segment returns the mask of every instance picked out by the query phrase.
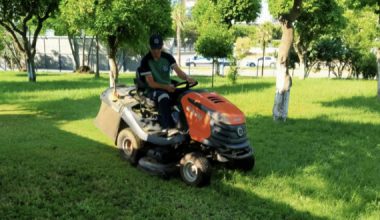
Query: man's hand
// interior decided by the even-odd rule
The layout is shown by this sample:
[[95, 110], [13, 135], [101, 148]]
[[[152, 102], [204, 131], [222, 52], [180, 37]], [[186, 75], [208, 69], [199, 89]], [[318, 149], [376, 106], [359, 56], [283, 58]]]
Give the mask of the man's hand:
[[195, 83], [197, 81], [192, 78], [188, 76], [186, 76], [186, 81], [191, 85]]
[[176, 89], [176, 87], [174, 85], [170, 84], [165, 86], [165, 90], [171, 93], [175, 91]]

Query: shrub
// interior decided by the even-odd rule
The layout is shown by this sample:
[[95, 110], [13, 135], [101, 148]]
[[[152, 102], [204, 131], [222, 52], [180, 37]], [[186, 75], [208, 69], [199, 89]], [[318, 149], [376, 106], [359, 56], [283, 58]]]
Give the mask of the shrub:
[[232, 84], [236, 84], [238, 72], [238, 68], [236, 64], [236, 59], [234, 58], [232, 58], [230, 63], [230, 67], [228, 73], [227, 72], [227, 77], [228, 81]]
[[370, 79], [374, 78], [377, 74], [377, 63], [376, 56], [372, 53], [369, 53], [365, 54], [361, 57], [360, 62], [358, 67], [360, 75], [361, 73], [363, 77], [365, 79]]

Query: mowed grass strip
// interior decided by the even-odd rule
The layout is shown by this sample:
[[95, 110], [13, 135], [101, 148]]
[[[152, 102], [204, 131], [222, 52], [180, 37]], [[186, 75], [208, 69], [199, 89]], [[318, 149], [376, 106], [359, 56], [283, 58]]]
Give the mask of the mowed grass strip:
[[[193, 76], [200, 82], [199, 87], [215, 91], [229, 99], [245, 113], [250, 141], [255, 150], [256, 166], [252, 172], [243, 173], [219, 167], [214, 168], [211, 185], [203, 188], [193, 188], [186, 186], [178, 177], [167, 181], [147, 174], [121, 160], [112, 142], [94, 126], [93, 122], [100, 104], [99, 95], [109, 85], [106, 73], [96, 80], [92, 75], [38, 73], [37, 83], [29, 83], [25, 74], [14, 72], [0, 72], [0, 219], [80, 218], [111, 219], [377, 219], [380, 215], [380, 105], [376, 98], [376, 81], [319, 79], [294, 80], [290, 99], [289, 118], [286, 123], [274, 123], [271, 116], [275, 90], [275, 78], [239, 78], [237, 85], [230, 85], [225, 78], [216, 77], [213, 89], [210, 77]], [[121, 82], [132, 85], [133, 74], [121, 74]]]

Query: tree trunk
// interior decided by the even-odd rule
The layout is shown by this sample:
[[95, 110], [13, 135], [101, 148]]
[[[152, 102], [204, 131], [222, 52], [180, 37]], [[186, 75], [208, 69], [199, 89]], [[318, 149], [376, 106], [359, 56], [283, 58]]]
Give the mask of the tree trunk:
[[10, 52], [10, 61], [14, 62], [13, 61], [13, 60], [15, 61], [17, 66], [18, 66], [19, 71], [22, 71], [23, 67], [24, 66], [20, 63], [22, 62], [21, 59], [19, 55], [20, 53], [16, 51], [16, 48], [14, 44], [13, 43], [9, 44], [8, 45], [5, 41], [5, 46], [7, 47]]
[[90, 61], [92, 52], [92, 48], [93, 42], [95, 37], [92, 37], [90, 42], [89, 49], [87, 55], [87, 64], [85, 65], [90, 66]]
[[86, 39], [86, 35], [83, 36], [82, 52], [82, 66], [85, 66], [85, 53]]
[[293, 33], [294, 29], [292, 23], [296, 20], [299, 15], [301, 8], [302, 0], [294, 0], [293, 7], [289, 13], [280, 16], [280, 21], [282, 29], [282, 36], [279, 51], [278, 63], [277, 66], [279, 67], [276, 78], [276, 87], [275, 102], [273, 108], [273, 118], [275, 121], [279, 120], [286, 121], [288, 112], [288, 107], [290, 95], [290, 89], [292, 85], [292, 80], [288, 70], [288, 59], [289, 53], [293, 40]]
[[178, 66], [181, 66], [181, 30], [179, 25], [178, 24], [176, 29], [177, 45], [177, 62]]
[[328, 78], [330, 78], [331, 68], [331, 64], [329, 62], [328, 64]]
[[116, 61], [116, 53], [112, 52], [109, 55], [109, 60], [110, 70], [109, 74], [110, 80], [110, 87], [114, 87], [117, 82], [118, 76], [118, 67]]
[[262, 60], [262, 64], [261, 77], [263, 77], [264, 73], [264, 68], [265, 54], [265, 50], [266, 44], [265, 46], [265, 41], [263, 38], [263, 51]]
[[213, 89], [214, 81], [214, 71], [215, 67], [214, 69], [215, 65], [215, 60], [213, 57], [212, 64], [212, 87]]
[[308, 76], [308, 72], [306, 71], [305, 70], [305, 51], [304, 53], [300, 42], [297, 42], [295, 47], [294, 47], [300, 62], [299, 71], [299, 77], [300, 79], [304, 79]]
[[117, 42], [116, 37], [112, 36], [111, 35], [108, 39], [108, 56], [110, 68], [109, 77], [110, 83], [110, 87], [115, 87], [118, 80], [118, 68], [116, 60], [117, 46]]
[[79, 46], [76, 37], [70, 34], [69, 33], [68, 37], [71, 50], [74, 59], [74, 63], [75, 67], [74, 66], [74, 71], [77, 71], [79, 69], [80, 65], [79, 50]]
[[32, 50], [36, 48], [32, 48], [32, 46], [29, 41], [31, 40], [30, 33], [29, 34], [29, 40], [26, 36], [26, 33], [23, 37], [22, 35], [24, 47], [25, 48], [24, 52], [26, 59], [27, 69], [29, 82], [36, 82], [36, 74], [35, 70], [34, 57], [35, 53]]
[[99, 76], [99, 40], [97, 35], [96, 37], [96, 65], [95, 78], [99, 78], [100, 74]]
[[34, 57], [30, 56], [32, 55], [30, 53], [27, 58], [27, 64], [28, 78], [30, 82], [36, 82], [36, 75], [35, 68]]
[[378, 48], [377, 51], [377, 64], [378, 70], [376, 71], [378, 71], [377, 75], [378, 87], [377, 95], [380, 102], [380, 48]]
[[221, 76], [220, 71], [220, 64], [218, 59], [214, 59], [216, 60], [214, 61], [216, 65], [215, 71], [217, 76]]

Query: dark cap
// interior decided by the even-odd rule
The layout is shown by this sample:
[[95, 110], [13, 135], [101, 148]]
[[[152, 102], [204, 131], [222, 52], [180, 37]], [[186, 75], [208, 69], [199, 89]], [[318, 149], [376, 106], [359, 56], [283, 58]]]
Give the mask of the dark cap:
[[162, 37], [158, 34], [153, 34], [150, 38], [149, 42], [150, 44], [150, 48], [153, 49], [161, 49], [163, 45], [163, 41]]

